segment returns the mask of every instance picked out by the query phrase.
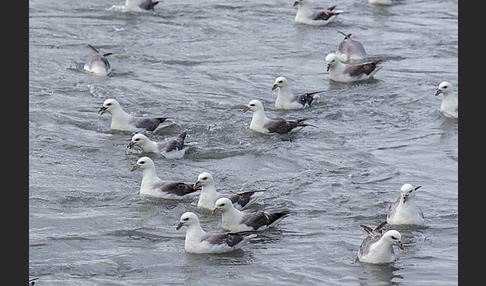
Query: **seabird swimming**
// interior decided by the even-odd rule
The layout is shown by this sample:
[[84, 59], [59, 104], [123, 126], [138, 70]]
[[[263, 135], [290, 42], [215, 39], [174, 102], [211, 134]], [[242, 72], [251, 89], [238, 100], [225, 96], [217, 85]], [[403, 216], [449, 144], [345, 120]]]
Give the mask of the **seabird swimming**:
[[197, 205], [198, 208], [205, 209], [211, 211], [214, 209], [215, 203], [220, 197], [225, 197], [231, 200], [235, 207], [240, 210], [252, 204], [263, 195], [263, 190], [249, 190], [236, 193], [224, 192], [220, 193], [216, 191], [215, 184], [214, 180], [211, 174], [207, 172], [202, 172], [198, 177], [198, 181], [193, 185], [197, 188], [201, 188], [201, 193]]
[[154, 11], [154, 6], [156, 6], [159, 2], [160, 1], [144, 0], [126, 0], [125, 5], [125, 7], [132, 11], [138, 12], [143, 11], [147, 12], [150, 11]]
[[144, 130], [156, 132], [160, 130], [173, 124], [173, 123], [166, 119], [169, 117], [146, 117], [134, 116], [130, 115], [124, 111], [118, 102], [114, 99], [106, 99], [103, 105], [97, 112], [101, 115], [106, 112], [110, 113], [112, 117], [110, 125], [111, 129], [126, 131], [137, 131]]
[[231, 201], [227, 198], [218, 198], [215, 204], [214, 208], [212, 211], [212, 217], [218, 212], [222, 212], [222, 228], [226, 231], [232, 232], [253, 231], [260, 231], [275, 225], [291, 213], [288, 211], [278, 211], [246, 210], [241, 211], [235, 208]]
[[315, 12], [311, 12], [308, 3], [310, 2], [307, 0], [296, 0], [292, 6], [298, 6], [297, 14], [294, 20], [297, 24], [298, 23], [313, 25], [325, 25], [334, 20], [337, 16], [343, 12], [339, 10], [334, 11], [336, 4], [326, 9], [319, 11]]
[[453, 87], [451, 83], [445, 81], [441, 83], [436, 91], [435, 96], [438, 96], [439, 94], [443, 94], [440, 109], [439, 108], [440, 113], [447, 117], [452, 118], [458, 119], [458, 101], [453, 92]]
[[111, 71], [112, 70], [109, 62], [107, 58], [106, 59], [107, 56], [113, 54], [111, 53], [106, 53], [102, 54], [95, 48], [92, 45], [88, 44], [88, 48], [89, 47], [93, 50], [93, 54], [88, 60], [85, 64], [83, 68], [86, 71], [95, 75], [104, 76], [108, 75]]
[[424, 218], [422, 210], [417, 206], [415, 201], [415, 197], [416, 191], [422, 186], [413, 186], [410, 184], [403, 184], [400, 190], [400, 195], [397, 200], [397, 201], [390, 205], [388, 210], [387, 217], [387, 223], [395, 225], [399, 224], [403, 224], [424, 225]]
[[351, 34], [346, 34], [340, 31], [337, 31], [345, 36], [342, 41], [339, 45], [336, 54], [341, 62], [349, 62], [347, 61], [355, 62], [364, 60], [366, 57], [366, 52], [362, 44], [358, 41], [351, 39]]
[[282, 118], [268, 118], [265, 114], [264, 108], [262, 103], [258, 100], [251, 100], [248, 104], [242, 111], [243, 112], [252, 111], [253, 113], [252, 119], [250, 125], [250, 129], [254, 131], [267, 134], [272, 133], [285, 134], [291, 132], [295, 132], [301, 129], [306, 126], [314, 126], [310, 124], [303, 121], [308, 119], [287, 120]]
[[392, 0], [369, 0], [367, 1], [371, 4], [382, 5], [391, 5], [393, 4]]
[[232, 251], [240, 248], [249, 242], [249, 240], [256, 237], [256, 234], [245, 234], [221, 232], [212, 232], [208, 233], [203, 230], [198, 219], [197, 215], [191, 212], [186, 212], [181, 216], [179, 224], [176, 226], [176, 230], [178, 230], [185, 225], [187, 229], [185, 239], [185, 251], [189, 253], [195, 253], [199, 254], [204, 253], [223, 253]]
[[274, 85], [272, 87], [272, 91], [278, 88], [278, 94], [275, 103], [275, 109], [300, 109], [308, 107], [312, 104], [313, 100], [317, 99], [320, 97], [318, 93], [324, 92], [322, 91], [318, 91], [310, 92], [302, 94], [294, 94], [289, 90], [288, 82], [286, 78], [282, 76], [276, 78]]
[[199, 190], [193, 184], [189, 183], [172, 181], [166, 181], [162, 180], [157, 176], [153, 160], [145, 156], [138, 159], [137, 163], [129, 170], [132, 172], [138, 169], [142, 169], [143, 176], [140, 188], [140, 195], [169, 199], [182, 199], [191, 198], [199, 194]]
[[335, 53], [331, 53], [326, 56], [327, 68], [327, 72], [329, 72], [329, 78], [334, 81], [341, 82], [351, 82], [369, 79], [375, 75], [383, 66], [383, 60], [378, 60], [362, 63], [342, 63], [338, 57]]
[[126, 147], [130, 149], [135, 146], [139, 146], [144, 152], [149, 153], [155, 153], [163, 156], [170, 159], [178, 159], [182, 158], [187, 150], [188, 145], [185, 145], [185, 138], [188, 132], [184, 131], [179, 135], [174, 137], [168, 138], [164, 141], [151, 141], [148, 137], [141, 133], [138, 133], [133, 136], [130, 143]]
[[392, 245], [397, 245], [400, 249], [404, 249], [401, 239], [401, 234], [395, 230], [389, 230], [382, 235], [382, 229], [386, 222], [384, 222], [376, 227], [372, 227], [363, 225], [360, 225], [363, 229], [365, 237], [360, 246], [358, 253], [358, 261], [376, 264], [389, 263], [396, 261], [396, 256]]

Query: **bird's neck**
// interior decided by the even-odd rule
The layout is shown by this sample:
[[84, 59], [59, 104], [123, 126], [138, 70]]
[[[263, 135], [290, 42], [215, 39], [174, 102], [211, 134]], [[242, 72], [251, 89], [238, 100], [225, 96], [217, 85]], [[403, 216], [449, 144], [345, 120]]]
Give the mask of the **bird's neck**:
[[206, 233], [202, 228], [199, 223], [195, 224], [194, 224], [187, 227], [185, 242], [186, 248], [189, 246], [200, 243], [203, 235], [207, 234]]
[[144, 151], [145, 152], [159, 152], [158, 148], [158, 144], [157, 143], [150, 140], [147, 140], [143, 142], [140, 146]]
[[388, 262], [389, 257], [393, 257], [395, 256], [393, 248], [391, 244], [383, 239], [383, 236], [382, 238], [370, 247], [370, 252], [379, 257], [383, 257], [384, 262]]
[[142, 187], [145, 185], [151, 185], [157, 181], [160, 180], [158, 177], [154, 168], [148, 168], [143, 170]]
[[268, 117], [266, 116], [264, 111], [262, 110], [258, 110], [253, 112], [252, 120], [250, 124], [250, 128], [254, 129], [255, 128], [260, 128], [269, 121]]
[[222, 223], [223, 228], [228, 229], [230, 228], [225, 225], [229, 225], [240, 222], [243, 216], [243, 212], [240, 211], [234, 208], [230, 208], [230, 209], [224, 212], [223, 212], [222, 216], [223, 224]]
[[202, 187], [199, 200], [198, 203], [198, 207], [206, 207], [212, 210], [214, 206], [214, 203], [219, 197], [220, 196], [216, 189], [214, 185], [207, 185]]
[[442, 110], [450, 108], [455, 108], [457, 105], [457, 100], [454, 96], [452, 92], [447, 92], [449, 93], [444, 93], [442, 98], [441, 107]]
[[292, 98], [292, 94], [288, 86], [282, 86], [281, 88], [280, 86], [278, 93], [278, 97], [291, 99]]
[[298, 10], [296, 15], [296, 19], [299, 18], [309, 18], [311, 14], [310, 8], [309, 7], [307, 3], [303, 3], [298, 5]]
[[112, 120], [111, 127], [116, 129], [116, 128], [118, 125], [122, 126], [123, 125], [127, 125], [131, 116], [122, 109], [120, 108], [119, 108], [112, 111], [111, 112]]

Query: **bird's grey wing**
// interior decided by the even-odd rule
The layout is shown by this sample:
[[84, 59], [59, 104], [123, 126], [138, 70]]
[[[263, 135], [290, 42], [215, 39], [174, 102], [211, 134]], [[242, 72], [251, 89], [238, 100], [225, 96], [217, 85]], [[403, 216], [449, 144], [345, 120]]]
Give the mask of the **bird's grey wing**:
[[299, 126], [299, 123], [307, 119], [290, 120], [286, 120], [282, 118], [273, 118], [275, 119], [271, 119], [263, 126], [268, 129], [270, 133], [273, 133], [284, 134], [289, 132], [296, 127]]
[[314, 100], [314, 96], [315, 94], [323, 92], [324, 91], [317, 91], [313, 92], [309, 92], [301, 94], [294, 95], [294, 100], [299, 102], [300, 103], [305, 106], [309, 106], [311, 105], [313, 100]]
[[241, 206], [241, 208], [243, 208], [252, 200], [252, 196], [257, 192], [261, 192], [261, 190], [249, 190], [247, 191], [239, 192], [235, 194], [236, 193], [221, 193], [221, 196], [227, 198], [231, 200], [233, 204]]
[[149, 131], [153, 131], [163, 122], [168, 118], [166, 117], [154, 117], [156, 118], [148, 117], [137, 117], [133, 116], [130, 121], [135, 127], [145, 129]]
[[321, 10], [323, 11], [315, 12], [316, 13], [312, 14], [311, 19], [316, 20], [324, 20], [324, 21], [328, 20], [331, 16], [337, 14], [327, 10]]
[[334, 5], [326, 9], [313, 13], [311, 17], [314, 20], [324, 20], [324, 21], [328, 20], [331, 16], [340, 14], [342, 12], [335, 12], [333, 11], [336, 6], [337, 5]]
[[159, 150], [169, 152], [175, 150], [180, 150], [184, 148], [184, 141], [179, 139], [179, 137], [174, 137], [162, 142], [159, 142]]
[[358, 76], [364, 74], [368, 75], [376, 69], [377, 65], [377, 64], [381, 62], [381, 60], [377, 60], [375, 61], [358, 64], [350, 64], [346, 66], [345, 71], [347, 73], [351, 76]]
[[141, 8], [147, 10], [153, 10], [155, 5], [157, 5], [159, 2], [160, 1], [145, 0], [139, 4], [140, 9]]
[[256, 230], [261, 227], [266, 225], [267, 227], [269, 224], [268, 217], [266, 216], [264, 211], [245, 211], [241, 223], [253, 228], [255, 230]]
[[338, 47], [338, 51], [343, 54], [349, 55], [352, 54], [358, 55], [362, 57], [366, 57], [366, 52], [364, 48], [360, 42], [350, 39], [345, 39], [340, 43]]
[[236, 245], [241, 242], [244, 238], [244, 236], [240, 234], [236, 233], [208, 233], [203, 236], [201, 241], [206, 241], [212, 244], [217, 245], [226, 244], [231, 247], [235, 246]]
[[189, 183], [170, 181], [163, 181], [153, 186], [157, 188], [158, 188], [162, 191], [165, 192], [179, 196], [183, 196], [194, 192], [197, 190], [194, 190], [194, 185]]
[[401, 199], [401, 196], [399, 196], [397, 200], [389, 206], [387, 216], [388, 218], [392, 218], [395, 215], [397, 207], [398, 207], [400, 199]]
[[373, 245], [376, 241], [380, 240], [378, 238], [378, 240], [372, 237], [373, 236], [368, 236], [363, 240], [361, 245], [360, 246], [359, 251], [361, 255], [367, 255], [369, 252], [371, 245]]

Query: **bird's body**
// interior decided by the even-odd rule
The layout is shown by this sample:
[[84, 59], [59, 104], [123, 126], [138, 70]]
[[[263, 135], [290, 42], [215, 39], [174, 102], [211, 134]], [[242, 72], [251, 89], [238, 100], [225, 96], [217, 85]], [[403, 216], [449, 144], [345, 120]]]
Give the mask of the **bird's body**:
[[287, 211], [276, 211], [272, 212], [268, 211], [261, 211], [245, 210], [241, 211], [235, 208], [231, 201], [227, 198], [218, 198], [212, 213], [213, 217], [217, 211], [222, 213], [222, 228], [227, 231], [233, 232], [252, 231], [259, 231], [275, 225], [291, 213]]
[[111, 129], [125, 131], [139, 131], [143, 130], [157, 132], [162, 129], [171, 125], [172, 123], [166, 119], [168, 117], [149, 117], [133, 116], [125, 112], [120, 105], [115, 99], [106, 99], [102, 106], [98, 112], [101, 115], [106, 112], [110, 113], [112, 117], [110, 127]]
[[442, 94], [442, 99], [439, 111], [440, 111], [440, 113], [446, 117], [458, 119], [458, 101], [456, 97], [454, 96], [453, 87], [451, 83], [445, 81], [441, 83], [436, 91], [435, 96]]
[[396, 255], [393, 249], [393, 245], [397, 245], [399, 248], [404, 249], [401, 240], [401, 235], [398, 231], [394, 230], [390, 230], [386, 232], [382, 236], [382, 227], [387, 223], [385, 222], [374, 228], [368, 226], [360, 225], [364, 228], [365, 238], [360, 246], [358, 253], [358, 261], [376, 264], [390, 263], [396, 261]]
[[139, 12], [143, 11], [144, 12], [154, 11], [154, 6], [156, 6], [159, 2], [160, 1], [144, 0], [126, 0], [125, 5], [126, 8], [132, 11]]
[[267, 134], [273, 133], [284, 134], [291, 132], [295, 132], [301, 129], [306, 126], [313, 126], [303, 121], [307, 120], [305, 119], [287, 120], [282, 118], [268, 118], [265, 114], [263, 104], [258, 100], [253, 100], [249, 102], [247, 107], [241, 111], [244, 112], [251, 110], [253, 113], [252, 119], [250, 125], [250, 129], [257, 132]]
[[103, 54], [101, 53], [95, 48], [91, 45], [88, 44], [88, 48], [89, 47], [93, 50], [93, 54], [84, 65], [83, 69], [87, 72], [95, 75], [104, 76], [108, 75], [112, 70], [112, 69], [108, 60], [109, 59], [105, 58], [113, 53], [107, 53]]
[[393, 4], [392, 0], [369, 0], [367, 1], [371, 4], [382, 5], [391, 5]]
[[351, 82], [365, 80], [372, 78], [383, 66], [382, 60], [378, 60], [362, 63], [342, 63], [336, 54], [331, 53], [326, 56], [327, 68], [328, 73], [329, 71], [329, 78], [334, 81], [341, 82]]
[[329, 8], [314, 12], [310, 10], [309, 4], [309, 0], [296, 0], [293, 5], [294, 6], [298, 5], [298, 9], [294, 20], [295, 23], [311, 25], [315, 25], [319, 26], [326, 25], [334, 20], [337, 16], [343, 12], [339, 10], [334, 11], [336, 5], [329, 7]]
[[187, 227], [185, 242], [185, 251], [189, 253], [195, 253], [199, 254], [208, 253], [224, 253], [236, 250], [248, 243], [250, 239], [251, 239], [257, 236], [254, 234], [246, 234], [218, 232], [208, 233], [201, 228], [198, 217], [193, 212], [187, 212], [182, 215], [179, 223], [176, 228], [178, 230], [183, 226]]
[[211, 211], [214, 209], [215, 202], [221, 197], [225, 197], [231, 200], [235, 207], [240, 210], [252, 204], [263, 195], [263, 190], [252, 190], [244, 191], [236, 193], [224, 192], [220, 193], [216, 191], [215, 184], [214, 180], [211, 174], [207, 172], [202, 172], [198, 177], [198, 181], [194, 184], [197, 188], [201, 187], [201, 193], [197, 204], [197, 208], [204, 209]]
[[395, 225], [399, 224], [416, 225], [424, 225], [424, 218], [422, 210], [418, 207], [415, 201], [415, 192], [422, 186], [417, 186], [415, 187], [409, 184], [404, 184], [401, 188], [400, 192], [400, 196], [398, 197], [397, 201], [390, 205], [388, 211], [387, 216], [387, 220], [388, 224]]
[[318, 93], [320, 93], [323, 91], [318, 91], [301, 94], [294, 94], [289, 90], [288, 82], [286, 78], [281, 76], [276, 79], [274, 84], [272, 90], [278, 89], [278, 94], [275, 103], [275, 109], [281, 109], [286, 110], [307, 108], [312, 104], [313, 100], [317, 99], [320, 97]]
[[346, 34], [340, 31], [337, 31], [345, 36], [345, 37], [339, 45], [337, 50], [335, 54], [337, 55], [341, 62], [355, 62], [364, 60], [366, 57], [366, 52], [362, 44], [358, 41], [351, 39], [351, 34]]
[[148, 137], [141, 133], [138, 133], [133, 136], [130, 143], [126, 147], [132, 149], [135, 146], [139, 146], [144, 152], [149, 153], [155, 153], [163, 156], [170, 159], [178, 159], [182, 158], [187, 150], [187, 145], [185, 145], [185, 138], [188, 133], [184, 131], [179, 135], [159, 142], [150, 140]]
[[137, 161], [136, 165], [131, 168], [132, 172], [140, 168], [143, 172], [143, 176], [139, 192], [141, 196], [147, 196], [168, 199], [184, 199], [191, 198], [199, 194], [199, 191], [195, 188], [193, 184], [174, 181], [165, 181], [160, 179], [156, 174], [154, 162], [148, 157], [143, 156]]

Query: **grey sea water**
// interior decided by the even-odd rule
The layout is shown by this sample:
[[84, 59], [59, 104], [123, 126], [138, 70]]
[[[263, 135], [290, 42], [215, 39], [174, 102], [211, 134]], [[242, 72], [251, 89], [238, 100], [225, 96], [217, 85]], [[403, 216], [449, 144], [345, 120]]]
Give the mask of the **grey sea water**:
[[[438, 84], [445, 80], [453, 83], [458, 97], [458, 1], [397, 1], [391, 6], [374, 6], [365, 1], [314, 1], [311, 6], [323, 8], [336, 4], [344, 13], [326, 27], [298, 25], [293, 22], [296, 11], [292, 0], [242, 1], [161, 1], [152, 13], [123, 12], [115, 8], [124, 4], [123, 0], [101, 1], [70, 1], [30, 0], [29, 5], [29, 276], [38, 278], [36, 285], [341, 285], [458, 285], [458, 122], [439, 115], [440, 96], [433, 96]], [[182, 202], [140, 197], [138, 193], [142, 175], [129, 170], [142, 154], [139, 149], [125, 150], [133, 133], [110, 130], [110, 114], [96, 114], [104, 99], [116, 98], [126, 111], [135, 114], [170, 116], [177, 124], [150, 138], [160, 140], [187, 130], [187, 140], [198, 142], [181, 160], [170, 160], [149, 154], [155, 163], [159, 178], [195, 182], [202, 171], [212, 172], [218, 189], [237, 191], [254, 188], [267, 190], [262, 199], [251, 207], [271, 210], [288, 209], [294, 213], [274, 228], [265, 231], [241, 250], [223, 255], [191, 255], [184, 252], [185, 229], [175, 230], [181, 214], [189, 210], [197, 213], [205, 231], [220, 230], [220, 216], [212, 217], [195, 209], [196, 199]], [[421, 227], [393, 227], [401, 232], [405, 249], [397, 250], [398, 260], [390, 265], [370, 265], [355, 261], [362, 238], [361, 224], [377, 224], [385, 220], [388, 204], [397, 198], [399, 187], [405, 183], [423, 186], [417, 193], [417, 202], [424, 212], [426, 223]], [[387, 64], [372, 80], [348, 84], [330, 82], [326, 69], [325, 56], [336, 49], [343, 37], [338, 30], [350, 33], [365, 46], [369, 59], [383, 59]], [[318, 128], [308, 127], [290, 136], [266, 136], [249, 130], [251, 114], [240, 111], [252, 99], [261, 99], [270, 117], [305, 118]], [[273, 105], [276, 95], [271, 88], [277, 76], [286, 76], [294, 92], [325, 91], [310, 109], [278, 112]], [[113, 52], [109, 59], [114, 71], [105, 78], [83, 73], [82, 67], [92, 52], [86, 45], [91, 44], [104, 53]]]

